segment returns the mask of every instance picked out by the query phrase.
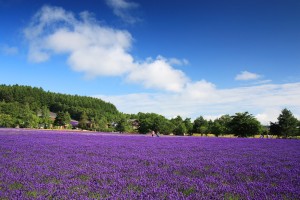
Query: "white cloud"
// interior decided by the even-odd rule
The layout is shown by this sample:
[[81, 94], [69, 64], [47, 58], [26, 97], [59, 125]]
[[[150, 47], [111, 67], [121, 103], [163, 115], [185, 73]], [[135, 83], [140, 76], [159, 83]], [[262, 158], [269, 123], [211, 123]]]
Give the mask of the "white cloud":
[[1, 45], [0, 48], [2, 53], [6, 55], [14, 55], [18, 54], [19, 50], [18, 47], [5, 45]]
[[274, 108], [271, 107], [266, 109], [261, 113], [255, 115], [255, 116], [261, 123], [266, 125], [270, 123], [270, 122], [274, 122], [278, 120], [277, 119], [279, 115], [280, 114], [282, 109], [278, 108], [280, 107], [276, 107]]
[[133, 2], [129, 2], [125, 0], [106, 0], [107, 5], [112, 8], [115, 15], [119, 17], [124, 21], [131, 24], [135, 23], [140, 20], [139, 19], [135, 17], [134, 17], [130, 14], [130, 10], [132, 10], [138, 7], [139, 6], [138, 4]]
[[251, 80], [255, 80], [260, 78], [262, 76], [260, 75], [246, 71], [244, 71], [240, 73], [241, 74], [236, 75], [235, 80], [246, 81]]
[[200, 82], [189, 85], [180, 93], [170, 93], [134, 94], [115, 96], [105, 96], [101, 95], [97, 96], [105, 100], [114, 103], [120, 111], [127, 113], [148, 112], [155, 112], [163, 115], [167, 117], [171, 117], [179, 115], [183, 117], [191, 117], [194, 119], [201, 115], [207, 118], [212, 119], [223, 114], [229, 114], [231, 115], [237, 112], [241, 112], [248, 111], [255, 116], [262, 123], [267, 125], [271, 121], [277, 121], [277, 118], [282, 109], [286, 107], [292, 111], [296, 117], [300, 115], [300, 83], [280, 84], [273, 84], [256, 86], [242, 87], [230, 89], [218, 89], [211, 83], [204, 81], [200, 81]]
[[202, 80], [200, 81], [187, 83], [185, 88], [180, 95], [182, 99], [187, 99], [184, 101], [192, 101], [197, 100], [195, 101], [201, 100], [203, 101], [213, 99], [211, 98], [216, 98], [217, 92], [216, 86], [213, 84], [204, 80]]
[[29, 60], [36, 62], [42, 62], [47, 60], [54, 54], [59, 54], [64, 53], [69, 55], [68, 62], [69, 64], [74, 70], [84, 72], [88, 77], [92, 77], [101, 75], [110, 76], [121, 75], [131, 70], [134, 66], [132, 56], [127, 52], [131, 45], [132, 39], [131, 35], [126, 31], [114, 29], [97, 24], [95, 20], [89, 17], [87, 12], [82, 13], [80, 19], [76, 19], [72, 13], [68, 12], [61, 8], [56, 7], [44, 6], [34, 17], [29, 27], [25, 29], [24, 33], [29, 42]]
[[189, 62], [185, 59], [181, 60], [175, 58], [169, 59], [159, 56], [155, 60], [151, 59], [146, 59], [146, 61], [135, 61], [129, 52], [132, 44], [132, 36], [128, 31], [115, 29], [102, 25], [92, 18], [90, 13], [86, 12], [81, 13], [78, 20], [73, 13], [65, 11], [64, 9], [58, 7], [44, 6], [36, 14], [29, 25], [24, 31], [25, 36], [29, 43], [29, 60], [33, 62], [42, 62], [46, 61], [56, 54], [64, 54], [68, 56], [68, 63], [73, 70], [84, 73], [86, 77], [91, 78], [98, 76], [124, 76], [128, 82], [141, 84], [147, 88], [153, 88], [176, 92], [181, 91], [189, 80], [181, 70], [174, 69], [172, 64], [186, 64]]
[[154, 88], [161, 89], [169, 91], [177, 92], [181, 91], [184, 87], [188, 80], [186, 76], [182, 71], [174, 69], [168, 62], [168, 61], [162, 58], [163, 57], [159, 57], [154, 61], [148, 59], [148, 62], [144, 62], [137, 66], [135, 70], [131, 71], [127, 78], [128, 82], [134, 82], [143, 84], [147, 88]]

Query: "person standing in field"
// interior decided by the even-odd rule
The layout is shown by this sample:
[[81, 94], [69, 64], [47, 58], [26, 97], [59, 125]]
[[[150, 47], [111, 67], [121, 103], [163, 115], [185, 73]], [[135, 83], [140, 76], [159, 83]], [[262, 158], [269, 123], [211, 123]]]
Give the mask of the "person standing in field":
[[152, 129], [151, 134], [153, 138], [155, 134], [158, 138], [159, 136], [159, 135], [158, 131], [153, 131]]

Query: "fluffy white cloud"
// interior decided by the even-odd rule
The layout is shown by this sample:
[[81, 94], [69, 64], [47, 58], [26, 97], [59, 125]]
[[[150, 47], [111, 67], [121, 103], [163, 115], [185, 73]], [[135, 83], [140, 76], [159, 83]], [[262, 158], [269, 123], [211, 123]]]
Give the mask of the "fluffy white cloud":
[[68, 62], [69, 64], [74, 70], [84, 72], [89, 77], [97, 76], [99, 75], [112, 76], [121, 75], [129, 71], [134, 67], [133, 58], [128, 52], [131, 45], [132, 39], [131, 35], [127, 31], [114, 29], [99, 25], [87, 12], [81, 13], [81, 18], [77, 20], [72, 13], [68, 12], [61, 8], [56, 7], [44, 6], [33, 18], [31, 23], [24, 31], [25, 35], [29, 42], [29, 60], [36, 62], [42, 62], [47, 60], [54, 54], [59, 54], [64, 53], [69, 55]]
[[277, 119], [280, 113], [281, 113], [281, 109], [278, 107], [273, 108], [271, 107], [270, 109], [270, 107], [266, 109], [261, 113], [255, 115], [255, 117], [263, 124], [269, 124], [271, 120], [271, 122], [273, 122], [277, 121]]
[[235, 80], [246, 81], [251, 80], [255, 80], [260, 78], [262, 76], [260, 75], [246, 71], [244, 71], [242, 72], [235, 77]]
[[115, 96], [107, 96], [99, 95], [98, 97], [113, 103], [123, 112], [127, 113], [146, 112], [154, 112], [159, 113], [167, 117], [172, 117], [180, 114], [183, 117], [191, 117], [194, 119], [201, 115], [213, 119], [224, 114], [233, 114], [237, 112], [241, 112], [248, 111], [257, 117], [258, 120], [265, 124], [269, 124], [269, 121], [276, 121], [281, 110], [286, 107], [290, 109], [298, 117], [300, 113], [300, 83], [280, 84], [273, 84], [256, 86], [242, 87], [230, 89], [218, 89], [211, 83], [204, 81], [200, 81], [200, 82], [189, 85], [180, 93], [170, 93], [134, 94]]
[[[102, 25], [92, 18], [90, 13], [86, 12], [81, 13], [78, 20], [73, 13], [65, 11], [64, 9], [58, 7], [44, 6], [37, 13], [33, 18], [30, 24], [24, 31], [25, 36], [29, 43], [29, 60], [35, 62], [42, 62], [48, 60], [55, 54], [66, 54], [68, 57], [68, 63], [73, 70], [85, 73], [86, 77], [105, 76], [125, 76], [129, 82], [141, 84], [147, 88], [153, 88], [176, 92], [182, 90], [188, 79], [183, 72], [172, 67], [172, 64], [186, 64], [189, 62], [185, 59], [181, 60], [175, 58], [169, 59], [159, 56], [155, 60], [149, 59], [137, 62], [129, 52], [133, 40], [131, 35], [128, 31], [115, 29]], [[126, 8], [127, 4], [122, 5], [122, 1], [113, 1], [117, 5]]]
[[169, 91], [177, 92], [181, 91], [184, 87], [188, 80], [186, 76], [182, 71], [174, 69], [164, 58], [159, 56], [156, 60], [147, 59], [149, 61], [140, 64], [128, 75], [127, 80], [130, 82], [134, 82], [143, 84], [147, 88], [154, 88], [161, 89]]
[[138, 4], [133, 2], [129, 2], [125, 0], [106, 0], [107, 5], [112, 8], [115, 15], [119, 17], [124, 21], [132, 24], [138, 21], [139, 21], [139, 19], [134, 17], [130, 14], [130, 10], [137, 8], [139, 6]]

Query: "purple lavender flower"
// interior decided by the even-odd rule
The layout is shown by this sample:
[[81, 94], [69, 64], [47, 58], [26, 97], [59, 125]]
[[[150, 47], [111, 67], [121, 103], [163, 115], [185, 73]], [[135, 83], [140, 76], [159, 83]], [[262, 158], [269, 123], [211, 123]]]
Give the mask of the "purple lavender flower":
[[136, 136], [102, 133], [90, 133], [31, 130], [11, 129], [0, 129], [0, 199], [156, 199], [300, 199], [300, 140], [270, 140], [250, 139], [183, 137], [166, 137], [154, 138], [146, 136]]

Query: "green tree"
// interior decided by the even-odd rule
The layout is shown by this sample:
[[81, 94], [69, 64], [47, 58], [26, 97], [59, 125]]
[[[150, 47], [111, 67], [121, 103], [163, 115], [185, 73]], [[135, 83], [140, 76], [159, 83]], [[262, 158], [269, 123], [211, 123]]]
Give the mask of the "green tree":
[[164, 117], [160, 115], [156, 114], [154, 114], [152, 119], [152, 123], [150, 129], [151, 130], [152, 130], [156, 133], [161, 132], [162, 126], [163, 128], [164, 121]]
[[30, 109], [29, 104], [26, 103], [19, 116], [20, 116], [21, 122], [22, 122], [21, 125], [22, 128], [38, 128], [39, 118], [34, 112]]
[[87, 129], [88, 127], [88, 117], [85, 111], [81, 114], [81, 115], [78, 125], [79, 128], [83, 129]]
[[285, 108], [285, 110], [284, 108], [278, 118], [278, 124], [280, 128], [281, 133], [280, 135], [285, 138], [292, 136], [296, 136], [298, 132], [297, 126], [298, 128], [298, 122], [297, 118], [295, 118], [291, 111]]
[[186, 128], [186, 132], [190, 135], [193, 135], [193, 123], [191, 122], [191, 118], [187, 118], [183, 121], [184, 123]]
[[174, 125], [177, 125], [183, 123], [183, 120], [181, 116], [178, 116], [170, 120]]
[[174, 134], [177, 135], [184, 135], [187, 131], [187, 129], [184, 123], [183, 122], [179, 124], [178, 124], [174, 130]]
[[257, 119], [247, 112], [243, 112], [245, 113], [237, 113], [233, 116], [229, 124], [229, 127], [232, 133], [234, 133], [235, 136], [241, 137], [245, 137], [254, 136], [255, 134], [259, 134], [261, 130], [261, 125], [259, 121]]
[[11, 115], [5, 114], [0, 114], [0, 127], [8, 127], [6, 128], [14, 127], [14, 120]]
[[206, 134], [208, 129], [208, 121], [206, 120], [201, 116], [199, 117], [194, 120], [193, 131], [195, 133], [201, 133], [201, 135]]
[[229, 124], [231, 120], [230, 116], [228, 115], [224, 115], [219, 118], [215, 119], [213, 122], [210, 130], [212, 134], [213, 134], [217, 137], [221, 135], [224, 135], [229, 134], [230, 130], [229, 129]]
[[270, 122], [270, 126], [269, 131], [271, 135], [277, 135], [275, 136], [280, 137], [282, 132], [281, 129], [281, 128], [278, 123], [279, 122], [272, 123], [274, 122]]
[[207, 124], [207, 128], [205, 132], [204, 132], [206, 136], [210, 133], [212, 133], [212, 131], [213, 121], [210, 119]]
[[173, 124], [174, 126], [173, 133], [176, 135], [184, 135], [187, 131], [187, 129], [182, 118], [179, 116], [177, 116], [177, 117], [170, 120]]
[[129, 124], [127, 119], [123, 117], [117, 122], [116, 128], [116, 132], [117, 131], [121, 133], [128, 132], [130, 129], [130, 124]]
[[161, 120], [160, 131], [159, 131], [161, 134], [168, 135], [173, 132], [173, 131], [175, 128], [174, 124], [167, 119], [163, 117], [161, 117]]
[[71, 118], [69, 113], [67, 112], [58, 112], [54, 122], [54, 125], [58, 126], [62, 126], [66, 128], [67, 127], [70, 125]]
[[231, 122], [231, 118], [230, 115], [222, 115], [219, 119], [218, 117], [218, 122], [221, 126], [222, 127], [221, 130], [221, 134], [223, 135], [230, 134], [230, 132], [229, 123]]
[[41, 109], [40, 124], [41, 124], [45, 127], [43, 128], [49, 128], [52, 122], [50, 117], [50, 113], [49, 109], [45, 106], [44, 105]]
[[221, 135], [222, 135], [223, 131], [223, 128], [219, 121], [220, 120], [215, 120], [212, 125], [211, 128], [211, 133], [215, 135], [217, 137]]
[[106, 118], [107, 117], [102, 117], [99, 119], [100, 118], [96, 119], [96, 123], [98, 127], [97, 130], [102, 131], [107, 131], [108, 129], [108, 122]]
[[159, 132], [163, 134], [168, 134], [172, 132], [173, 130], [174, 125], [168, 120], [164, 117], [160, 115], [153, 113], [138, 113], [138, 116], [137, 114], [139, 124], [138, 131], [143, 134], [149, 133], [151, 131]]
[[152, 119], [151, 114], [147, 113], [140, 113], [142, 112], [138, 113], [137, 117], [139, 122], [139, 126], [138, 129], [139, 133], [145, 134], [150, 132], [152, 124]]

